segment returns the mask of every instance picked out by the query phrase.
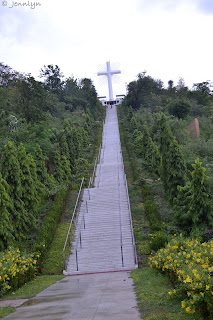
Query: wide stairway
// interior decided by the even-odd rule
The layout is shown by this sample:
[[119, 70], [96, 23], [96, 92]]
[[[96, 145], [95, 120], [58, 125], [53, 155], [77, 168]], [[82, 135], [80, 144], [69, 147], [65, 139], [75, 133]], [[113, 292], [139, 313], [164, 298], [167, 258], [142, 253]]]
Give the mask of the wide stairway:
[[72, 245], [72, 254], [70, 254], [67, 264], [67, 270], [66, 274], [80, 274], [101, 272], [114, 271], [131, 270], [137, 268], [137, 261], [133, 231], [127, 184], [123, 166], [116, 106], [108, 109], [103, 129], [102, 142], [102, 147], [100, 153], [99, 162], [96, 169], [96, 174], [93, 187], [88, 189], [84, 189], [83, 195], [80, 207], [78, 219], [75, 231], [75, 236]]

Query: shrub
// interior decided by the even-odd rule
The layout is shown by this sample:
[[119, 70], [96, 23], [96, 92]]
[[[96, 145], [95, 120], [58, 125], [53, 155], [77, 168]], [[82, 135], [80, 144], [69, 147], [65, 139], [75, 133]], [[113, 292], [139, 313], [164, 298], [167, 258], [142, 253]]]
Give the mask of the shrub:
[[157, 251], [162, 248], [164, 248], [167, 243], [168, 243], [168, 239], [166, 234], [160, 231], [156, 233], [151, 235], [150, 248], [152, 250]]
[[38, 248], [44, 244], [45, 244], [46, 248], [48, 249], [52, 241], [54, 234], [62, 213], [70, 188], [63, 188], [58, 191], [58, 192], [55, 197], [53, 202], [51, 205], [49, 212], [48, 212], [43, 224], [42, 224], [38, 239], [36, 245]]
[[[5, 295], [8, 291], [17, 289], [29, 281], [36, 277], [36, 274], [43, 272], [43, 267], [42, 254], [38, 251], [30, 254], [25, 253], [21, 253], [19, 249], [15, 248], [9, 247], [7, 251], [1, 253], [0, 258], [0, 296]], [[42, 252], [45, 252], [45, 246], [43, 245], [41, 249]]]
[[210, 277], [210, 272], [212, 271], [213, 255], [213, 242], [209, 243], [202, 243], [196, 239], [185, 238], [181, 235], [173, 238], [164, 249], [160, 249], [154, 256], [150, 257], [150, 266], [163, 272], [169, 276], [174, 285], [174, 290], [170, 291], [169, 295], [181, 294], [183, 298], [182, 307], [187, 313], [192, 313], [199, 312], [203, 315], [204, 319], [208, 319], [213, 307], [213, 298], [212, 285]]

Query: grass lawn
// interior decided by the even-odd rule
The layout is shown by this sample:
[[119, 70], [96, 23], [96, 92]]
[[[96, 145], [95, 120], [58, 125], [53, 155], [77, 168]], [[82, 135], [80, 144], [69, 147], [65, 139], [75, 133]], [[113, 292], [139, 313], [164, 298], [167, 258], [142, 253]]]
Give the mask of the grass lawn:
[[188, 320], [203, 319], [197, 314], [186, 314], [186, 312], [181, 309], [181, 299], [179, 300], [176, 298], [170, 298], [168, 292], [174, 288], [168, 278], [154, 269], [147, 267], [143, 267], [140, 269], [135, 270], [131, 273], [131, 277], [134, 279], [134, 283], [139, 310], [141, 314], [143, 320]]
[[0, 307], [0, 319], [5, 317], [11, 313], [15, 311], [15, 308], [11, 307]]

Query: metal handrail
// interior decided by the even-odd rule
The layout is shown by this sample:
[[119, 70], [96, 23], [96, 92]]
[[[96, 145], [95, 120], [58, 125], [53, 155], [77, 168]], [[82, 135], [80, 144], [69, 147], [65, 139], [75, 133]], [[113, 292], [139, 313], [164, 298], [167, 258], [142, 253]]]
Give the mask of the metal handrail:
[[[135, 265], [137, 265], [138, 264], [137, 257], [136, 247], [134, 235], [132, 219], [130, 203], [129, 196], [128, 187], [127, 182], [126, 175], [124, 172], [124, 177], [125, 184], [127, 196], [128, 205], [129, 215], [130, 224], [131, 232], [132, 242], [134, 250], [134, 255]], [[123, 158], [121, 146], [121, 141], [120, 143], [121, 157], [121, 161], [123, 169], [123, 173], [124, 171], [124, 169]]]
[[66, 265], [65, 254], [66, 246], [69, 238], [69, 250], [70, 248], [70, 234], [72, 223], [74, 223], [74, 228], [76, 227], [74, 221], [75, 214], [78, 203], [80, 197], [81, 189], [82, 191], [82, 186], [84, 182], [84, 178], [83, 176], [80, 188], [78, 194], [74, 209], [73, 213], [69, 227], [65, 242], [63, 250], [63, 256], [64, 270], [66, 269]]
[[133, 226], [131, 212], [129, 197], [128, 187], [127, 183], [126, 174], [125, 175], [125, 182], [127, 197], [128, 202], [129, 216], [131, 230], [132, 242], [134, 249], [134, 254], [135, 264], [139, 263], [137, 261], [137, 257], [136, 246], [134, 236]]
[[[122, 230], [121, 214], [120, 196], [120, 182], [119, 169], [119, 165], [117, 165], [118, 173], [118, 193], [119, 209], [119, 215], [120, 231], [120, 241], [121, 253], [122, 267], [124, 267], [123, 252], [123, 245]], [[117, 164], [118, 162], [118, 148], [117, 150]]]

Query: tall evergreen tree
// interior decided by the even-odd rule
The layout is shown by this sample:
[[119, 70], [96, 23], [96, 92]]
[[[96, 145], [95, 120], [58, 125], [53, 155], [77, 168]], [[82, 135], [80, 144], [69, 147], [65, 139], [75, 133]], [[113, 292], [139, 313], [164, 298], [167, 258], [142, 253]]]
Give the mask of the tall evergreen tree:
[[21, 179], [22, 191], [22, 200], [24, 203], [25, 207], [28, 212], [33, 212], [37, 205], [39, 201], [39, 199], [36, 182], [32, 177], [30, 169], [30, 158], [28, 157], [27, 156], [25, 148], [23, 144], [21, 143], [18, 148], [17, 153], [17, 155], [22, 173]]
[[175, 217], [177, 222], [180, 227], [184, 229], [189, 233], [193, 228], [197, 228], [204, 229], [212, 227], [213, 223], [213, 200], [211, 191], [207, 180], [208, 178], [205, 173], [206, 169], [202, 167], [202, 163], [197, 159], [193, 165], [192, 177], [191, 181], [187, 183], [184, 187], [178, 187], [178, 193], [176, 201], [176, 210]]
[[177, 142], [172, 134], [171, 130], [167, 122], [165, 115], [163, 114], [160, 120], [160, 150], [162, 159], [161, 174], [161, 178], [162, 178], [165, 191], [171, 203], [173, 202], [173, 200], [177, 195], [177, 185], [184, 186], [186, 179], [186, 167], [184, 159], [179, 146]]
[[182, 154], [181, 150], [176, 140], [174, 139], [172, 143], [168, 146], [168, 151], [167, 168], [165, 168], [165, 170], [167, 169], [167, 181], [168, 187], [169, 187], [167, 191], [168, 197], [171, 203], [173, 203], [174, 198], [176, 197], [178, 193], [177, 186], [184, 186], [186, 182], [186, 173], [187, 171], [185, 161]]
[[143, 136], [142, 132], [141, 132], [137, 130], [139, 132], [137, 133], [139, 134], [135, 135], [134, 144], [134, 149], [136, 153], [139, 157], [142, 157], [144, 153], [143, 148]]
[[142, 151], [141, 149], [142, 153], [141, 151], [143, 157], [145, 158], [145, 157], [147, 150], [148, 141], [150, 136], [149, 133], [147, 126], [144, 126], [143, 129], [142, 134], [143, 132], [142, 145]]
[[54, 177], [57, 181], [58, 183], [62, 183], [63, 181], [64, 171], [62, 166], [61, 157], [60, 153], [57, 151], [55, 152], [54, 163]]
[[31, 176], [35, 184], [36, 191], [40, 198], [45, 195], [46, 191], [45, 185], [39, 181], [37, 173], [37, 170], [36, 163], [32, 155], [30, 153], [26, 155], [28, 156], [27, 157], [29, 165]]
[[0, 250], [3, 250], [7, 248], [10, 241], [12, 241], [14, 237], [13, 236], [13, 228], [11, 218], [11, 213], [13, 209], [13, 204], [12, 200], [9, 195], [9, 186], [5, 180], [2, 177], [1, 172], [0, 174], [0, 222], [1, 220], [0, 227]]
[[29, 221], [27, 218], [25, 210], [24, 203], [22, 200], [22, 187], [21, 182], [23, 178], [23, 174], [20, 168], [20, 165], [17, 156], [17, 151], [12, 142], [8, 142], [8, 144], [4, 146], [4, 150], [2, 154], [2, 162], [1, 160], [2, 168], [1, 166], [2, 177], [6, 180], [9, 185], [9, 195], [13, 202], [13, 206], [14, 210], [12, 212], [11, 220], [13, 221], [14, 233], [17, 239], [21, 235], [23, 235], [23, 232], [27, 230], [27, 225]]
[[157, 175], [159, 175], [160, 171], [161, 159], [160, 153], [158, 148], [155, 144], [151, 138], [152, 137], [149, 137], [147, 147], [146, 156], [145, 154], [146, 165], [149, 171]]
[[61, 137], [60, 143], [61, 155], [64, 155], [67, 159], [68, 161], [70, 158], [70, 156], [69, 149], [67, 141], [66, 136], [64, 133]]
[[67, 156], [62, 155], [61, 158], [61, 166], [63, 170], [62, 171], [61, 181], [64, 182], [68, 182], [71, 176], [70, 162], [69, 161], [66, 157]]
[[47, 185], [48, 177], [47, 169], [45, 164], [45, 160], [47, 160], [47, 159], [43, 154], [42, 150], [39, 144], [36, 144], [35, 154], [34, 157], [36, 164], [37, 173], [37, 177], [40, 182], [45, 185]]

